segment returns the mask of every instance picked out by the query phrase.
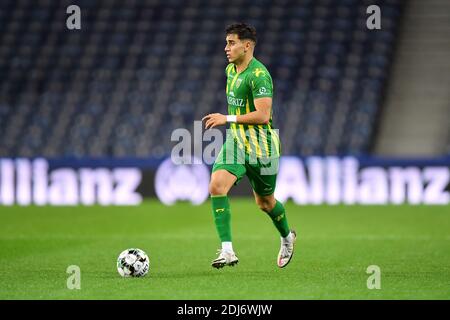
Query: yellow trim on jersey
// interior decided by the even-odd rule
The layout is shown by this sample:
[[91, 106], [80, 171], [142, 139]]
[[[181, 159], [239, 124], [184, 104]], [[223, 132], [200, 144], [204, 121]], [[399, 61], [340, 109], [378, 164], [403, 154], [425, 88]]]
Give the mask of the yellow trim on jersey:
[[246, 113], [250, 113], [250, 107], [248, 99], [247, 98], [246, 107]]
[[259, 131], [259, 136], [260, 138], [263, 142], [265, 149], [267, 158], [269, 156], [270, 156], [269, 152], [269, 148], [267, 140], [267, 136], [265, 132], [265, 127], [264, 129], [263, 125], [258, 125]]
[[231, 126], [231, 128], [238, 143], [239, 148], [242, 149], [243, 149], [243, 145], [239, 138], [239, 136], [237, 131], [237, 127], [236, 123], [232, 123]]
[[254, 145], [256, 149], [257, 158], [258, 157], [262, 157], [262, 151], [260, 146], [259, 143], [258, 138], [257, 140], [256, 132], [253, 125], [249, 125], [249, 131], [253, 146]]
[[274, 138], [272, 139], [274, 142], [277, 153], [277, 157], [278, 156], [280, 155], [279, 146], [279, 138], [277, 134], [272, 129], [269, 123], [268, 126], [270, 133], [271, 131], [271, 136]]
[[232, 64], [228, 65], [228, 66], [226, 70], [227, 76], [229, 76], [232, 70], [233, 64]]
[[240, 73], [236, 73], [236, 74], [233, 79], [230, 86], [230, 90], [232, 90], [237, 79]]
[[[256, 136], [256, 132], [254, 128], [254, 125], [248, 125], [250, 137], [252, 141], [252, 144], [255, 146], [257, 157], [262, 157], [262, 152], [260, 147], [259, 142]], [[250, 113], [250, 108], [248, 100], [247, 99], [246, 108], [246, 113]]]
[[[237, 129], [238, 125], [239, 124], [233, 123], [232, 122], [231, 127], [235, 137], [238, 142], [239, 149], [240, 147], [242, 150], [244, 146], [241, 141], [240, 136]], [[239, 130], [242, 135], [243, 132], [242, 139], [243, 140], [247, 151], [248, 151], [250, 147], [248, 142], [245, 136], [245, 131], [242, 124], [240, 125], [239, 126]], [[235, 83], [240, 73], [236, 73], [229, 87], [228, 84], [228, 78], [227, 80], [226, 93], [228, 94], [229, 91], [232, 90]], [[229, 77], [234, 65], [230, 64], [226, 69], [227, 73], [227, 77]], [[240, 115], [240, 110], [238, 107], [236, 110], [236, 115]]]
[[251, 149], [249, 141], [247, 140], [243, 124], [239, 124], [240, 132], [243, 138], [244, 142], [247, 152], [247, 153], [251, 153]]
[[227, 95], [229, 91], [228, 82], [228, 77], [229, 77], [232, 70], [233, 66], [231, 63], [226, 69], [227, 79], [226, 91]]
[[[247, 151], [247, 153], [250, 153], [251, 151], [250, 144], [247, 139], [246, 136], [243, 124], [239, 124], [239, 128], [242, 138], [244, 142], [245, 147]], [[236, 110], [236, 115], [240, 115], [240, 110], [238, 107]]]

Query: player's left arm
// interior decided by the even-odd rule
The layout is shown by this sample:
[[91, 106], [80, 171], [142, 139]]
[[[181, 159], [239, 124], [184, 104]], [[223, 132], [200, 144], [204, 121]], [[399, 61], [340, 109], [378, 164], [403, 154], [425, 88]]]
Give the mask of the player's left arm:
[[[236, 115], [236, 122], [240, 124], [249, 124], [254, 125], [265, 124], [269, 123], [270, 117], [271, 117], [272, 99], [271, 97], [262, 97], [254, 100], [255, 107], [255, 111], [242, 115]], [[220, 113], [214, 113], [206, 116], [201, 121], [206, 120], [205, 129], [212, 128], [217, 126], [227, 124], [227, 116]]]
[[261, 70], [258, 76], [254, 76], [250, 83], [254, 99], [255, 111], [242, 115], [228, 116], [218, 113], [210, 114], [204, 117], [202, 120], [206, 120], [205, 127], [207, 129], [226, 124], [228, 122], [235, 122], [241, 124], [259, 125], [269, 123], [271, 115], [272, 103], [272, 95], [273, 87], [271, 78], [269, 74]]
[[272, 97], [261, 97], [263, 98], [254, 99], [255, 111], [242, 115], [237, 115], [236, 122], [242, 124], [252, 124], [250, 125], [268, 124], [271, 116], [272, 102]]

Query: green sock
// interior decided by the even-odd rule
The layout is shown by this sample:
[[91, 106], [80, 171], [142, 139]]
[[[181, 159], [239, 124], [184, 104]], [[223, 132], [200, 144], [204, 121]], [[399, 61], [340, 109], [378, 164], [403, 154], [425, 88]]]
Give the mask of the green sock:
[[290, 231], [287, 220], [285, 212], [285, 209], [281, 202], [280, 203], [277, 199], [275, 207], [268, 214], [271, 218], [275, 226], [279, 232], [282, 237], [286, 237], [289, 233]]
[[230, 225], [231, 218], [230, 207], [227, 195], [222, 195], [220, 196], [211, 196], [212, 206], [214, 219], [217, 231], [220, 238], [222, 242], [231, 242], [231, 223]]

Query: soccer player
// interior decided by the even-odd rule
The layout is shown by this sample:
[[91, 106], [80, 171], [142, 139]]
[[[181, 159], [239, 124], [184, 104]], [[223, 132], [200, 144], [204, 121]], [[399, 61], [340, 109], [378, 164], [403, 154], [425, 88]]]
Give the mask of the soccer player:
[[284, 207], [274, 196], [280, 149], [279, 137], [272, 127], [272, 103], [273, 87], [271, 75], [263, 64], [253, 56], [255, 46], [257, 41], [255, 28], [245, 23], [236, 23], [227, 27], [225, 52], [229, 63], [225, 70], [227, 79], [226, 94], [228, 105], [228, 115], [217, 113], [208, 114], [201, 120], [206, 120], [205, 125], [206, 129], [230, 123], [226, 140], [214, 163], [209, 187], [215, 224], [222, 246], [217, 258], [212, 261], [212, 267], [219, 268], [236, 265], [239, 261], [232, 247], [231, 227], [230, 222], [231, 217], [229, 200], [227, 195], [232, 186], [237, 184], [245, 175], [249, 178], [257, 206], [270, 216], [281, 237], [281, 247], [278, 254], [277, 263], [278, 267], [283, 268], [289, 263], [293, 255], [296, 236], [295, 231], [289, 229]]

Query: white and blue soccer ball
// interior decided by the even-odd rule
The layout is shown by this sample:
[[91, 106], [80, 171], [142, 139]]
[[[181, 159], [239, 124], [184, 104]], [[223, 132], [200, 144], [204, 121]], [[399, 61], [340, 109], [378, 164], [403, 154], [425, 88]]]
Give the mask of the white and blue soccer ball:
[[148, 273], [149, 269], [150, 263], [149, 259], [147, 255], [143, 250], [136, 248], [130, 248], [121, 252], [117, 260], [117, 269], [119, 273], [122, 277], [143, 277]]

